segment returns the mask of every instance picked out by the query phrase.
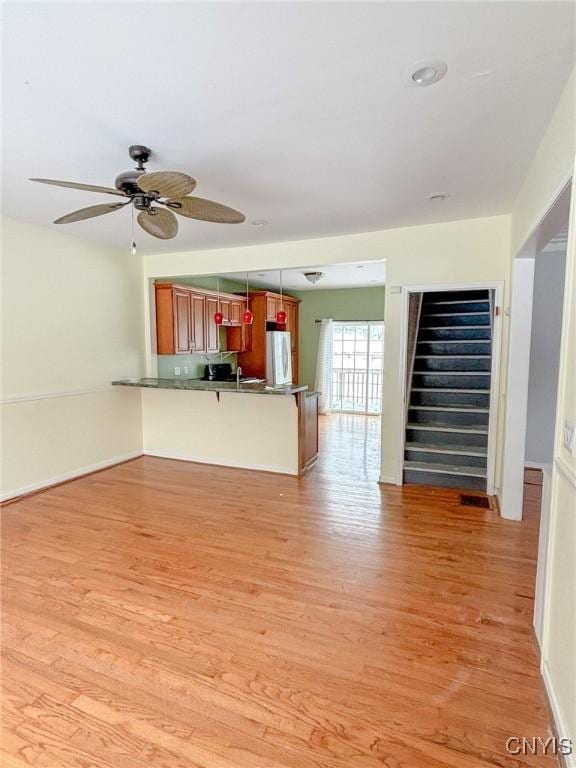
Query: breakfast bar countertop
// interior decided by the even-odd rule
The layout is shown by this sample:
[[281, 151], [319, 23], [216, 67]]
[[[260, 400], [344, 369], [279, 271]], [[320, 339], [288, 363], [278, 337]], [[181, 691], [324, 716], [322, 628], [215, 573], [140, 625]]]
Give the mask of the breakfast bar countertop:
[[267, 387], [264, 382], [242, 382], [238, 383], [227, 381], [208, 381], [200, 379], [171, 379], [149, 378], [133, 378], [129, 379], [113, 381], [112, 385], [144, 388], [198, 391], [227, 392], [246, 394], [273, 395], [291, 395], [308, 390], [308, 385], [289, 385], [275, 388]]

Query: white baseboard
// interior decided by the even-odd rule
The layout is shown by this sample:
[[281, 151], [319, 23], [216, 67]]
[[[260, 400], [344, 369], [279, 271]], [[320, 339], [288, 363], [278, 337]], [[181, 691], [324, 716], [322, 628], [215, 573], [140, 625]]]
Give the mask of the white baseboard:
[[378, 482], [382, 484], [388, 484], [397, 486], [402, 484], [398, 482], [396, 477], [381, 475]]
[[[556, 733], [560, 739], [564, 739], [575, 738], [575, 734], [570, 734], [558, 700], [555, 692], [547, 663], [544, 660], [541, 666], [541, 672], [554, 722]], [[565, 755], [561, 757], [565, 768], [576, 768], [576, 741], [573, 741], [573, 755]]]
[[286, 467], [282, 467], [270, 465], [260, 465], [228, 460], [219, 462], [202, 457], [186, 453], [172, 452], [150, 449], [143, 450], [144, 455], [160, 458], [176, 460], [203, 464], [264, 472], [294, 476], [298, 475], [297, 469], [293, 471]]
[[142, 451], [136, 451], [80, 468], [71, 472], [49, 478], [42, 481], [8, 491], [0, 494], [0, 501], [6, 501], [54, 486], [95, 472], [104, 469], [117, 465], [138, 457], [142, 456]]

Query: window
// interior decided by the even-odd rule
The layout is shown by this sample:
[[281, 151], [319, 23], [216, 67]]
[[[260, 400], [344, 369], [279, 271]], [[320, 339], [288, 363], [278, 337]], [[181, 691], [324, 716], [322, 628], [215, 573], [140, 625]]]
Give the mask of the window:
[[333, 328], [333, 358], [332, 362], [333, 390], [332, 410], [336, 411], [375, 414], [381, 413], [382, 403], [382, 381], [384, 346], [384, 322], [335, 322]]

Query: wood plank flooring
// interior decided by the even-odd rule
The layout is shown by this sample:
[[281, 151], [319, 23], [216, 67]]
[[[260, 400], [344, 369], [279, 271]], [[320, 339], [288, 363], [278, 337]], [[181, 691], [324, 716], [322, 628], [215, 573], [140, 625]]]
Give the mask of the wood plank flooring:
[[322, 460], [302, 479], [149, 458], [142, 458], [25, 499], [3, 508], [3, 767], [8, 768], [356, 768], [463, 768], [555, 766], [553, 758], [508, 755], [504, 745], [508, 736], [549, 736], [550, 730], [531, 629], [538, 517], [531, 512], [522, 524], [502, 521], [494, 512], [460, 506], [458, 492], [448, 489], [378, 487], [378, 419], [335, 415], [322, 420]]

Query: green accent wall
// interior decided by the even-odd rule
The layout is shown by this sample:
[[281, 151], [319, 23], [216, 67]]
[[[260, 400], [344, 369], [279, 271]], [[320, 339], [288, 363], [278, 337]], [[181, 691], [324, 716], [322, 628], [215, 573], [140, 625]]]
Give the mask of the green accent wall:
[[319, 324], [315, 323], [315, 319], [331, 318], [338, 321], [384, 321], [385, 286], [324, 290], [311, 290], [292, 294], [301, 300], [299, 311], [299, 353], [300, 381], [313, 389], [315, 381], [316, 360], [319, 334]]

